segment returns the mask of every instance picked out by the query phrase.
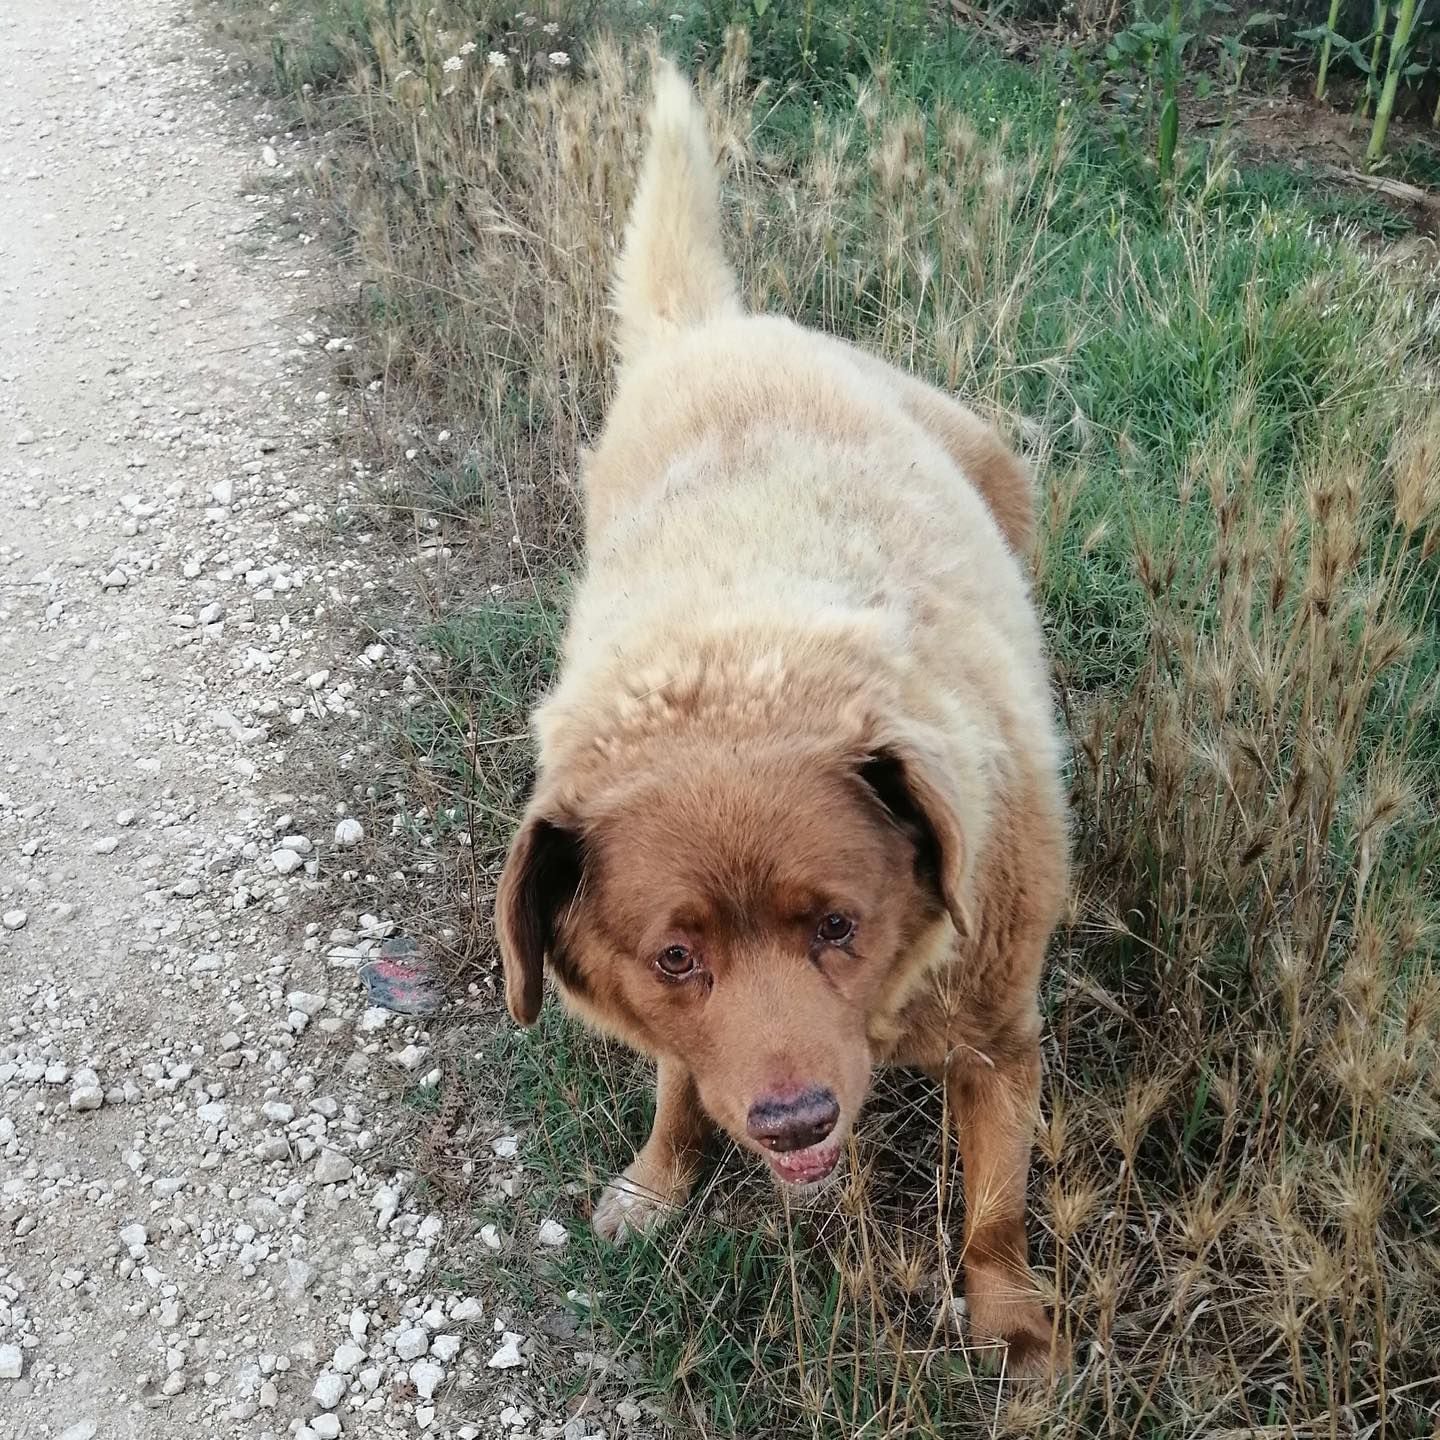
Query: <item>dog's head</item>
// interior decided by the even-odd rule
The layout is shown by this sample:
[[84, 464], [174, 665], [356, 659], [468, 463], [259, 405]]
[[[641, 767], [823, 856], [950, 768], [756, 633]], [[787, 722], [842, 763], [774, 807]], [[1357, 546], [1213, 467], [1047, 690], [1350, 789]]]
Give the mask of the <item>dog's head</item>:
[[966, 929], [967, 845], [962, 798], [952, 792], [937, 756], [909, 738], [840, 750], [805, 741], [753, 751], [712, 743], [657, 745], [650, 764], [588, 792], [542, 785], [513, 843], [500, 885], [496, 911], [509, 1009], [522, 1025], [538, 1018], [546, 960], [570, 1008], [645, 1052], [676, 1057], [690, 1070], [708, 1114], [743, 1146], [765, 1157], [779, 1179], [802, 1186], [828, 1176], [869, 1088], [876, 1022], [899, 1010], [920, 939], [941, 929], [947, 911], [957, 929]]

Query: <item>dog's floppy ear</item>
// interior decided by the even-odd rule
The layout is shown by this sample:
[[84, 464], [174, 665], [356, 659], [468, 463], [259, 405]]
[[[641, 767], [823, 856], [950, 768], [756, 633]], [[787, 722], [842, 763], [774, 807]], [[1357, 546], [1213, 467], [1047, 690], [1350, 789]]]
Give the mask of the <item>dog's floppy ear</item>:
[[873, 745], [859, 761], [858, 774], [893, 821], [908, 834], [916, 848], [919, 869], [933, 886], [959, 934], [971, 934], [969, 852], [961, 816], [962, 801], [939, 755], [911, 738], [894, 737]]
[[507, 1008], [521, 1026], [534, 1024], [541, 1010], [543, 970], [547, 956], [554, 962], [554, 949], [560, 913], [573, 902], [580, 888], [583, 867], [582, 838], [567, 817], [561, 817], [533, 805], [512, 842], [501, 877], [496, 903], [496, 925], [504, 972]]

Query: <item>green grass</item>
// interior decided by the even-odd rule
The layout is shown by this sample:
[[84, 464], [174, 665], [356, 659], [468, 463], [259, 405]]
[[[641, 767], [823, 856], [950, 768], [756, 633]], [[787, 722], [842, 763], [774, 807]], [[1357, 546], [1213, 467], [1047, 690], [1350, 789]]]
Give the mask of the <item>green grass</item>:
[[[575, 1210], [574, 1184], [578, 1176], [591, 1191], [627, 1164], [651, 1117], [648, 1066], [590, 1037], [551, 1006], [533, 1031], [499, 1031], [481, 1062], [486, 1073], [506, 1075], [505, 1106], [526, 1128], [523, 1154], [531, 1183], [517, 1206], [494, 1218], [521, 1240], [547, 1216], [562, 1215], [573, 1237], [547, 1278], [550, 1288], [594, 1296], [594, 1315], [620, 1353], [640, 1356], [646, 1381], [696, 1433], [739, 1434], [852, 1433], [866, 1416], [907, 1412], [935, 1425], [948, 1415], [959, 1435], [994, 1410], [999, 1385], [995, 1378], [977, 1373], [965, 1351], [935, 1328], [933, 1279], [916, 1263], [932, 1246], [941, 1209], [903, 1211], [894, 1205], [876, 1211], [874, 1234], [849, 1234], [827, 1207], [778, 1209], [770, 1182], [732, 1152], [720, 1154], [690, 1215], [666, 1230], [620, 1249], [596, 1240]], [[911, 1147], [922, 1153], [939, 1126], [940, 1101], [932, 1086], [892, 1076], [881, 1084], [857, 1141], [861, 1162], [896, 1196], [922, 1176]], [[883, 1324], [857, 1303], [877, 1257], [863, 1252], [872, 1243], [894, 1260], [893, 1294], [911, 1313], [911, 1330], [898, 1335], [888, 1310]]]
[[436, 834], [466, 823], [478, 851], [488, 855], [505, 844], [524, 805], [530, 783], [528, 711], [553, 674], [557, 641], [557, 605], [531, 597], [521, 600], [497, 598], [486, 605], [452, 614], [421, 631], [420, 644], [438, 660], [443, 678], [441, 687], [409, 709], [401, 742], [418, 774], [435, 789], [440, 803], [433, 805]]

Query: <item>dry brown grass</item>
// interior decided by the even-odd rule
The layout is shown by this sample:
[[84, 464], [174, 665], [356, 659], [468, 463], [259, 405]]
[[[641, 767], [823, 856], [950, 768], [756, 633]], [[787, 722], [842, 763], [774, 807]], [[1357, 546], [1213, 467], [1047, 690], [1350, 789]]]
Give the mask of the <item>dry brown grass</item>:
[[[670, 1241], [622, 1257], [572, 1246], [568, 1276], [604, 1290], [606, 1314], [691, 1425], [708, 1433], [882, 1436], [1440, 1435], [1440, 972], [1435, 961], [1440, 411], [1427, 387], [1436, 323], [1426, 279], [1378, 267], [1353, 244], [1279, 201], [1238, 197], [1221, 159], [1168, 217], [1140, 215], [1064, 108], [1037, 124], [1000, 77], [976, 106], [933, 89], [917, 107], [884, 70], [806, 122], [748, 69], [738, 34], [706, 84], [743, 282], [752, 302], [856, 338], [978, 401], [1024, 440], [1048, 480], [1047, 529], [1036, 584], [1050, 612], [1070, 734], [1078, 883], [1047, 994], [1050, 1068], [1031, 1222], [1077, 1365], [1052, 1386], [1018, 1394], [973, 1374], [943, 1298], [957, 1287], [958, 1200], [934, 1094], [887, 1084], [860, 1139], [849, 1184], [823, 1213], [778, 1214], [766, 1190], [724, 1168]], [[320, 182], [348, 224], [366, 344], [361, 369], [393, 514], [468, 556], [429, 635], [442, 700], [416, 732], [415, 787], [432, 809], [470, 805], [471, 958], [489, 956], [488, 888], [529, 773], [521, 712], [543, 674], [561, 573], [577, 551], [574, 462], [603, 417], [611, 365], [605, 288], [642, 138], [643, 53], [600, 38], [570, 68], [486, 64], [486, 44], [445, 68], [477, 26], [473, 6], [401, 5], [347, 56], [341, 88], [311, 102], [342, 117], [345, 137]], [[602, 1178], [644, 1132], [634, 1067], [551, 1019], [536, 1042], [495, 1038], [538, 1171], [536, 1205]]]
[[[1081, 1381], [1107, 1408], [1185, 1417], [1186, 1434], [1274, 1426], [1282, 1433], [1408, 1433], [1440, 1393], [1440, 1248], [1436, 1244], [1439, 982], [1434, 962], [1434, 833], [1417, 802], [1415, 765], [1433, 721], [1434, 677], [1407, 687], [1400, 679], [1414, 639], [1398, 595], [1425, 575], [1412, 565], [1415, 526], [1399, 519], [1362, 465], [1340, 453], [1318, 455], [1298, 495], [1272, 515], [1256, 504], [1244, 415], [1206, 458], [1203, 492], [1188, 497], [1216, 519], [1213, 545], [1193, 554], [1182, 541], [1136, 555], [1151, 611], [1146, 659], [1132, 687], [1075, 707], [1075, 805], [1081, 867], [1073, 921], [1057, 962], [1056, 1079], [1042, 1147], [1051, 1168], [1047, 1198], [1067, 1322], [1105, 1351]], [[1392, 476], [1406, 516], [1436, 518], [1434, 501], [1419, 501], [1414, 464], [1399, 456]], [[1389, 534], [1380, 560], [1367, 564], [1377, 534]]]

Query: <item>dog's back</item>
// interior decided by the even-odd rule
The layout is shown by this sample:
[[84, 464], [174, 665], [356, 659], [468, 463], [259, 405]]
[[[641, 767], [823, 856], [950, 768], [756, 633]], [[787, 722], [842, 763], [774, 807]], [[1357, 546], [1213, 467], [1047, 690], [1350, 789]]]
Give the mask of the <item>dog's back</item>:
[[602, 439], [585, 466], [589, 576], [577, 595], [567, 639], [565, 681], [540, 718], [542, 733], [557, 741], [571, 703], [600, 684], [596, 671], [674, 673], [677, 655], [697, 651], [720, 623], [732, 637], [751, 629], [756, 653], [765, 650], [769, 634], [828, 622], [867, 652], [877, 675], [896, 666], [915, 683], [905, 703], [948, 726], [947, 694], [956, 688], [987, 691], [1009, 725], [1043, 743], [1051, 728], [1043, 647], [1022, 565], [1034, 514], [1028, 473], [990, 427], [947, 397], [855, 347], [773, 316], [746, 315], [721, 244], [718, 181], [702, 112], [685, 80], [662, 61], [652, 119], [652, 136], [617, 272], [615, 296], [621, 357], [619, 384]]
[[[651, 386], [635, 386], [632, 406], [662, 426], [649, 445], [652, 458], [683, 442], [702, 423], [732, 423], [768, 413], [787, 423], [808, 418], [812, 428], [844, 433], [873, 432], [873, 410], [909, 418], [940, 446], [982, 496], [1012, 551], [1027, 554], [1033, 537], [1034, 509], [1030, 474], [990, 426], [947, 397], [855, 347], [767, 318], [733, 333], [727, 371], [697, 396], [665, 390], [661, 406]], [[650, 139], [615, 276], [614, 297], [622, 382], [656, 365], [655, 385], [686, 371], [684, 353], [667, 353], [695, 331], [743, 316], [736, 279], [723, 249], [717, 175], [704, 116], [688, 83], [668, 61], [660, 60], [650, 118]], [[830, 376], [816, 376], [818, 349], [828, 351]], [[798, 374], [793, 348], [799, 342], [806, 350]], [[724, 349], [720, 334], [712, 334], [718, 361]]]

